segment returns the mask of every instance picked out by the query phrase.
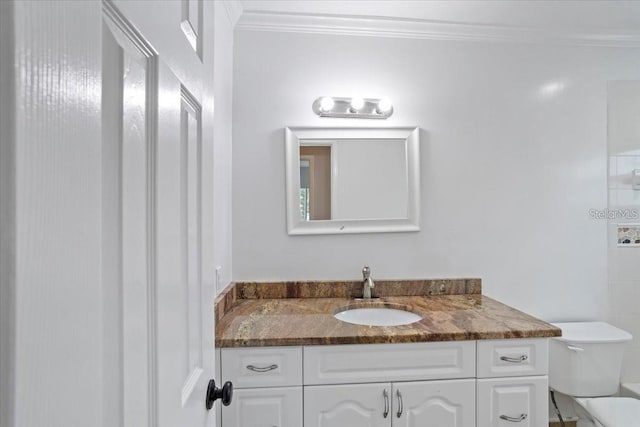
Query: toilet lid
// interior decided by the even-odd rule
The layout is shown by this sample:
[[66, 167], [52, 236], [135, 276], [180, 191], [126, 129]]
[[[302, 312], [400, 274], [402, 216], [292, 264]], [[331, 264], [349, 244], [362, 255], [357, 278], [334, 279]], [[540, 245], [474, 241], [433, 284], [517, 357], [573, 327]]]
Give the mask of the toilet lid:
[[609, 343], [626, 342], [632, 340], [632, 335], [624, 330], [615, 327], [605, 322], [566, 322], [564, 323], [553, 323], [553, 325], [561, 329], [562, 333], [562, 337], [554, 337], [553, 339], [570, 343], [580, 343], [584, 344], [593, 343]]
[[598, 398], [590, 399], [587, 403], [587, 407], [592, 416], [598, 420], [602, 424], [607, 427], [627, 427], [640, 426], [640, 400], [631, 398], [615, 397], [613, 398]]

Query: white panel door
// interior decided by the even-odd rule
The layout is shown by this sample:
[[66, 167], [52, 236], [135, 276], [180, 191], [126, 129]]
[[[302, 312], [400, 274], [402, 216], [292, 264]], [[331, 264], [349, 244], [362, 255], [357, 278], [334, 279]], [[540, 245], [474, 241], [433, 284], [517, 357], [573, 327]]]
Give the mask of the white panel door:
[[215, 293], [212, 253], [213, 239], [212, 141], [203, 137], [204, 130], [211, 131], [212, 96], [206, 89], [205, 79], [211, 79], [202, 56], [211, 51], [202, 37], [203, 21], [213, 6], [199, 0], [153, 2], [103, 2], [103, 94], [104, 149], [105, 251], [105, 277], [118, 284], [119, 293], [112, 301], [121, 303], [112, 316], [119, 327], [112, 328], [114, 348], [119, 348], [121, 364], [112, 367], [121, 371], [121, 379], [112, 385], [112, 392], [122, 391], [121, 416], [123, 426], [177, 426], [202, 427], [215, 425], [215, 416], [205, 410], [205, 395], [209, 379], [214, 378], [214, 329], [213, 308]]
[[[1, 275], [9, 278], [13, 298], [1, 317], [13, 323], [0, 329], [11, 334], [10, 358], [0, 355], [3, 367], [10, 361], [13, 381], [9, 394], [2, 383], [2, 421], [15, 426], [209, 427], [215, 424], [215, 416], [205, 410], [205, 390], [214, 366], [214, 335], [213, 312], [215, 277], [213, 270], [213, 131], [213, 3], [201, 0], [89, 1], [2, 1], [1, 39], [2, 149], [0, 197], [3, 201]], [[10, 122], [11, 131], [5, 140], [5, 123]], [[12, 211], [5, 225], [5, 211]], [[8, 104], [12, 115], [4, 114]]]
[[361, 427], [391, 427], [391, 385], [386, 383], [319, 386], [309, 386], [304, 388], [304, 427], [334, 427], [338, 426]]
[[417, 382], [393, 383], [393, 427], [420, 427], [430, 425], [441, 427], [466, 427], [475, 425], [475, 379], [467, 379], [463, 380], [440, 380]]
[[302, 387], [274, 387], [268, 388], [241, 389], [234, 392], [234, 404], [222, 409], [222, 422], [224, 427], [302, 427]]

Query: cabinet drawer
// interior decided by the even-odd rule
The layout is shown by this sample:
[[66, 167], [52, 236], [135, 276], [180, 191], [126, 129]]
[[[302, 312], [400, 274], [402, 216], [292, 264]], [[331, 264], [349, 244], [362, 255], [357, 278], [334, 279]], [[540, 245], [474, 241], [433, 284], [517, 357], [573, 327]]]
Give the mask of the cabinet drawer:
[[344, 345], [304, 347], [304, 385], [317, 384], [368, 383], [390, 381], [412, 381], [436, 379], [467, 378], [475, 378], [475, 341], [452, 341], [448, 342], [395, 344]]
[[266, 426], [289, 427], [299, 427], [303, 425], [303, 418], [302, 387], [281, 387], [269, 389], [242, 389], [234, 392], [233, 403], [227, 407], [222, 406], [222, 427], [261, 427]]
[[546, 375], [548, 371], [548, 339], [518, 339], [496, 340], [482, 340], [477, 342], [477, 378], [484, 378], [533, 375]]
[[477, 427], [540, 427], [548, 424], [548, 376], [535, 376], [533, 377], [524, 377], [485, 379], [477, 379]]
[[221, 354], [222, 377], [224, 381], [231, 381], [236, 389], [256, 387], [278, 387], [302, 385], [302, 347], [261, 347], [259, 348], [223, 348]]

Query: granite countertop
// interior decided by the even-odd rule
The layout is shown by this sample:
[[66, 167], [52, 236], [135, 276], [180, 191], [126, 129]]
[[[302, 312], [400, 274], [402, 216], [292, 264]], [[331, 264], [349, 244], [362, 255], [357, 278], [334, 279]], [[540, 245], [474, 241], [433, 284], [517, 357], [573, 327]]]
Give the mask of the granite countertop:
[[[216, 347], [291, 346], [310, 345], [396, 343], [543, 337], [561, 336], [560, 329], [481, 294], [481, 279], [446, 279], [442, 280], [378, 281], [373, 295], [387, 295], [370, 302], [358, 302], [353, 298], [361, 293], [361, 282], [274, 282], [266, 283], [246, 282], [232, 284], [216, 301]], [[351, 324], [335, 319], [334, 314], [354, 305], [375, 307], [384, 306], [399, 308], [418, 314], [423, 318], [413, 324], [398, 326], [368, 326]]]

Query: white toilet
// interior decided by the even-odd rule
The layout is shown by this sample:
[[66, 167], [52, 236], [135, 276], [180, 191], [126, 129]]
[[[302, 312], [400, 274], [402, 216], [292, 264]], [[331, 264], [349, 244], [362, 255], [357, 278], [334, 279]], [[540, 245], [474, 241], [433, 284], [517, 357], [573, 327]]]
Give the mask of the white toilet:
[[562, 330], [562, 337], [557, 337], [550, 340], [549, 355], [549, 385], [551, 389], [574, 398], [575, 402], [587, 412], [597, 427], [640, 427], [640, 400], [623, 397], [609, 397], [618, 393], [621, 368], [625, 344], [633, 338], [629, 333], [603, 322], [571, 322], [553, 324]]

